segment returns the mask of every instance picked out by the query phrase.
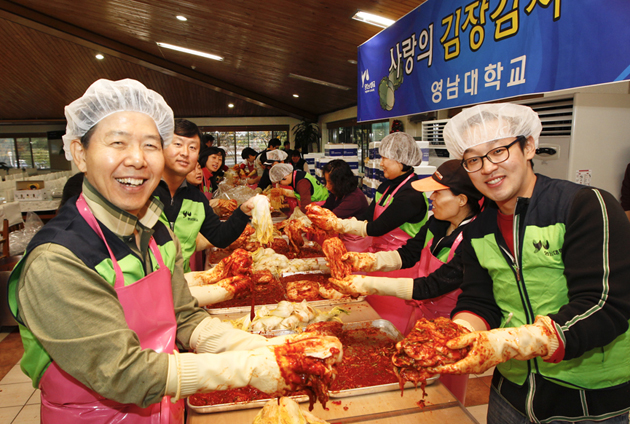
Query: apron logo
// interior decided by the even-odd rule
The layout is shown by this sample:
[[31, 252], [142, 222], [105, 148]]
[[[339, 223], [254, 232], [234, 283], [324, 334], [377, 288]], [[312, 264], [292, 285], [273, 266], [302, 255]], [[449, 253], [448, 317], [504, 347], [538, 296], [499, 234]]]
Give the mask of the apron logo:
[[534, 247], [535, 248], [534, 253], [538, 253], [541, 249], [544, 249], [543, 253], [547, 256], [555, 256], [561, 254], [562, 250], [562, 249], [553, 250], [549, 250], [550, 245], [548, 240], [542, 241], [542, 240], [537, 242], [535, 241], [532, 242]]
[[192, 213], [187, 211], [183, 211], [182, 214], [183, 216], [188, 218], [189, 217], [193, 214]]

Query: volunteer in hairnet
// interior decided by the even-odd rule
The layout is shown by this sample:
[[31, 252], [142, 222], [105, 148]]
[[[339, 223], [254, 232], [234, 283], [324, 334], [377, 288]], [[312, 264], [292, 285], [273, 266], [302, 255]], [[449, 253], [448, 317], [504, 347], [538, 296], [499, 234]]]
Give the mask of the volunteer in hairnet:
[[[378, 187], [375, 198], [360, 218], [330, 220], [329, 228], [341, 233], [359, 237], [350, 241], [346, 238], [344, 242], [349, 251], [364, 251], [373, 252], [397, 250], [418, 233], [428, 219], [428, 202], [425, 194], [412, 188], [412, 183], [418, 179], [412, 167], [421, 164], [422, 154], [412, 136], [403, 132], [396, 132], [383, 137], [379, 150], [384, 175], [387, 180]], [[406, 304], [404, 300], [391, 296], [370, 295], [367, 299], [372, 306], [383, 318], [391, 321], [401, 331], [405, 331], [408, 319], [414, 307]], [[417, 271], [412, 268], [387, 272], [372, 272], [367, 275], [417, 278]]]
[[[196, 392], [251, 385], [264, 391], [273, 392], [284, 386], [273, 348], [265, 338], [234, 329], [198, 308], [184, 280], [180, 244], [169, 228], [159, 221], [162, 204], [149, 197], [160, 180], [164, 163], [162, 148], [170, 143], [173, 136], [173, 113], [162, 97], [134, 80], [98, 80], [79, 98], [66, 107], [67, 130], [63, 138], [66, 153], [85, 175], [81, 196], [70, 199], [53, 219], [35, 235], [9, 280], [9, 304], [20, 328], [24, 349], [21, 368], [41, 391], [41, 422], [88, 423], [126, 423], [183, 422], [184, 404], [180, 399]], [[177, 353], [177, 348], [197, 353]]]
[[630, 406], [630, 333], [627, 326], [630, 315], [630, 224], [616, 199], [605, 191], [535, 174], [532, 165], [542, 127], [539, 116], [529, 107], [512, 104], [483, 104], [464, 110], [449, 121], [444, 129], [444, 138], [451, 156], [462, 159], [462, 165], [479, 191], [492, 201], [466, 230], [462, 250], [464, 273], [461, 293], [453, 313], [454, 321], [473, 331], [448, 342], [450, 348], [472, 348], [464, 360], [429, 370], [438, 373], [482, 373], [496, 364], [488, 408], [488, 423], [573, 422], [627, 423]]
[[325, 202], [329, 195], [329, 193], [325, 186], [319, 183], [314, 176], [309, 173], [302, 170], [294, 170], [293, 164], [281, 163], [273, 166], [269, 172], [270, 178], [272, 183], [279, 183], [284, 186], [290, 186], [292, 189], [285, 189], [281, 188], [271, 189], [278, 191], [286, 197], [295, 197], [299, 203], [298, 204], [302, 211], [308, 204], [315, 203], [321, 205]]

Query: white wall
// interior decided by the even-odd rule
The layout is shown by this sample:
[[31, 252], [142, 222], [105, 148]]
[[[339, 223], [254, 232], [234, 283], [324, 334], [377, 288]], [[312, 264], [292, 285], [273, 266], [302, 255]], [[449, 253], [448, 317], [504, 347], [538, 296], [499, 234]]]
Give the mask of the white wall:
[[575, 94], [574, 105], [574, 114], [570, 155], [569, 180], [574, 180], [577, 170], [591, 170], [592, 177], [591, 185], [608, 191], [619, 199], [621, 186], [626, 167], [630, 161], [630, 94], [617, 94], [582, 92]]

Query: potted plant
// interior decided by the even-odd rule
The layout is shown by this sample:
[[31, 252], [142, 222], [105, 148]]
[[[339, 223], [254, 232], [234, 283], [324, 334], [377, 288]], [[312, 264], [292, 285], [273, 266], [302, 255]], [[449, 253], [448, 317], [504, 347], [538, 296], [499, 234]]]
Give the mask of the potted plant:
[[312, 144], [316, 145], [318, 152], [319, 150], [320, 128], [316, 123], [304, 120], [294, 126], [292, 130], [294, 138], [295, 149], [300, 151], [303, 153], [308, 153]]

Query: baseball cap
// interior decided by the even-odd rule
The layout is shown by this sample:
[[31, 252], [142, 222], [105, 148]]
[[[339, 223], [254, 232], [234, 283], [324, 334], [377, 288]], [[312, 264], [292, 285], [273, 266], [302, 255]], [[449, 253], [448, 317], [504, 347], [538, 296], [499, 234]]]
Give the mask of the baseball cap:
[[431, 191], [435, 191], [447, 189], [453, 189], [460, 193], [464, 194], [468, 197], [475, 200], [480, 200], [483, 196], [474, 186], [468, 174], [462, 166], [460, 160], [449, 160], [438, 167], [435, 173], [430, 176], [417, 181], [412, 182], [412, 186], [415, 190], [423, 192]]

